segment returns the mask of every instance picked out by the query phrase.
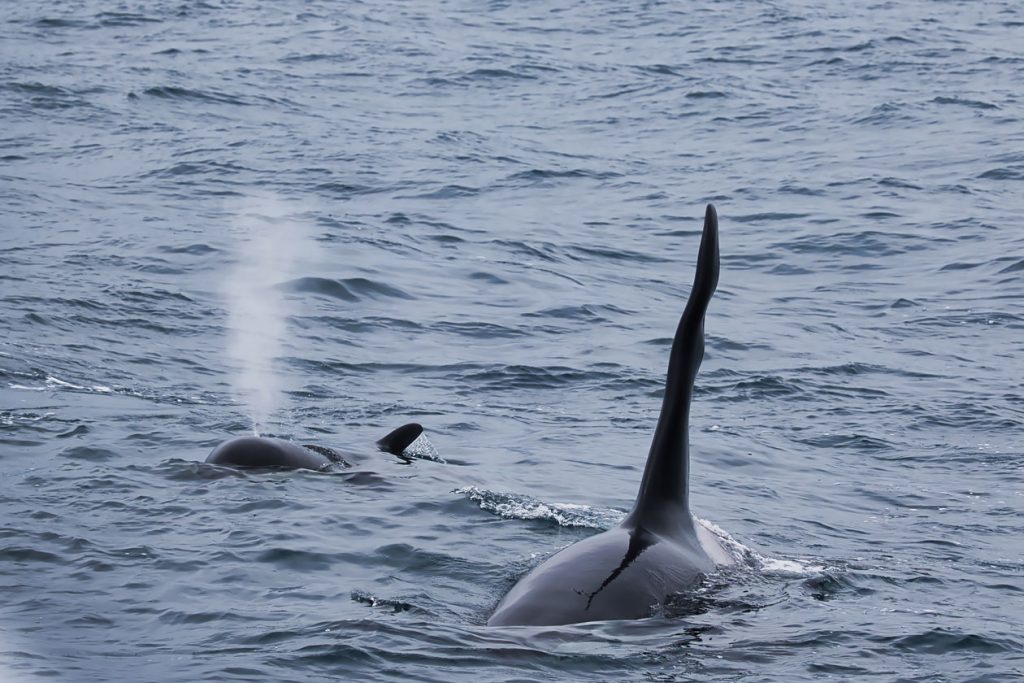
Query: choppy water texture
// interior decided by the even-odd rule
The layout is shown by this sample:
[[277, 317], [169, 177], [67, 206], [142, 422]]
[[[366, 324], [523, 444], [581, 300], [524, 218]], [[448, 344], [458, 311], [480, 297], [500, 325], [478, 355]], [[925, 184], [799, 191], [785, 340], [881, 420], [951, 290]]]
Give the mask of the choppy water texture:
[[[1024, 318], [1024, 8], [1015, 1], [576, 3], [85, 2], [4, 3], [0, 11], [0, 449], [0, 673], [8, 681], [610, 680], [785, 681], [1017, 681], [1024, 672], [1024, 489], [1022, 465]], [[539, 629], [485, 628], [487, 614], [516, 577], [554, 550], [615, 523], [632, 502], [654, 425], [671, 336], [688, 293], [705, 201], [721, 212], [723, 273], [707, 319], [708, 347], [693, 409], [694, 510], [735, 539], [745, 562], [641, 621]], [[263, 431], [364, 454], [353, 471], [236, 473], [201, 464], [218, 440], [249, 431], [255, 417]], [[411, 419], [424, 423], [436, 457], [405, 462], [371, 450], [374, 439]]]

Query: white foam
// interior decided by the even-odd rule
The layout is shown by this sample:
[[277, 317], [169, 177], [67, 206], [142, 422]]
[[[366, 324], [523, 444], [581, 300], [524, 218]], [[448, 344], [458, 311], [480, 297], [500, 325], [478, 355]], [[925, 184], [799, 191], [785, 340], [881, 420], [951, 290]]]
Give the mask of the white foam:
[[101, 385], [85, 386], [72, 383], [53, 376], [46, 376], [43, 386], [32, 386], [14, 383], [7, 385], [12, 389], [34, 391], [61, 390], [85, 391], [99, 393], [109, 393], [114, 392], [112, 388]]
[[825, 566], [799, 560], [777, 558], [773, 558], [757, 555], [760, 565], [761, 572], [786, 576], [811, 576], [823, 573], [826, 569]]
[[445, 464], [446, 460], [441, 456], [435, 446], [430, 442], [425, 433], [422, 433], [403, 451], [402, 455], [411, 458], [422, 459]]
[[696, 518], [699, 524], [715, 535], [721, 544], [737, 561], [749, 564], [762, 573], [795, 577], [802, 577], [818, 575], [825, 571], [826, 567], [812, 562], [793, 559], [776, 558], [765, 556], [740, 542], [723, 529], [712, 522], [700, 518]]
[[454, 492], [465, 496], [477, 503], [484, 510], [506, 518], [528, 520], [547, 520], [556, 522], [561, 526], [591, 528], [605, 530], [617, 524], [626, 516], [623, 511], [611, 508], [604, 508], [568, 503], [546, 503], [532, 497], [513, 493], [491, 491], [473, 486], [455, 490]]
[[36, 387], [24, 385], [16, 384], [9, 384], [9, 388], [18, 390], [39, 391], [46, 391], [49, 387], [44, 386], [40, 386]]
[[45, 381], [48, 386], [55, 387], [70, 388], [72, 389], [85, 390], [86, 387], [68, 382], [52, 376], [47, 376]]

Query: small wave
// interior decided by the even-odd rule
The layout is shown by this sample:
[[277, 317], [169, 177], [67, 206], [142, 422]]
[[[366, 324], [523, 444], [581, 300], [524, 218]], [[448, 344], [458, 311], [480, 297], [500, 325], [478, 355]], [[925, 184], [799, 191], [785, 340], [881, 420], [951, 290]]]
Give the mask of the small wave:
[[27, 102], [33, 109], [50, 110], [59, 110], [90, 106], [90, 103], [82, 96], [105, 91], [103, 87], [95, 87], [76, 90], [34, 82], [23, 83], [16, 82], [0, 85], [0, 91], [6, 91], [23, 95], [27, 98]]
[[758, 568], [764, 573], [782, 576], [808, 577], [821, 574], [828, 570], [825, 565], [817, 564], [810, 560], [775, 558], [764, 556], [754, 553], [754, 558], [758, 564]]
[[529, 258], [536, 258], [550, 262], [558, 262], [559, 258], [554, 254], [555, 247], [549, 243], [541, 243], [537, 245], [528, 244], [524, 242], [513, 240], [494, 240], [492, 244], [508, 249], [517, 255]]
[[504, 181], [519, 184], [523, 184], [547, 186], [554, 186], [554, 181], [570, 179], [585, 179], [602, 180], [619, 177], [622, 175], [614, 172], [600, 172], [581, 169], [560, 170], [535, 168], [515, 173], [507, 177]]
[[172, 609], [163, 611], [157, 618], [161, 623], [176, 625], [204, 624], [212, 622], [225, 622], [240, 621], [245, 622], [258, 621], [258, 617], [226, 611], [204, 611], [190, 612], [182, 610]]
[[1006, 652], [1019, 652], [1021, 648], [1020, 640], [1009, 638], [998, 638], [990, 636], [963, 632], [957, 629], [935, 628], [922, 633], [910, 634], [892, 638], [889, 644], [894, 648], [905, 651], [930, 654], [945, 654], [965, 651], [992, 654]]
[[257, 555], [256, 561], [272, 564], [287, 570], [300, 572], [329, 570], [338, 564], [338, 558], [333, 555], [319, 552], [280, 547], [266, 549]]
[[570, 248], [581, 256], [573, 256], [577, 260], [589, 261], [596, 257], [603, 261], [634, 261], [640, 263], [668, 263], [670, 259], [650, 254], [624, 249], [616, 249], [593, 246], [576, 245]]
[[29, 82], [25, 83], [17, 82], [12, 82], [0, 86], [0, 90], [32, 95], [38, 96], [59, 97], [73, 96], [73, 92], [63, 87], [47, 85], [39, 82]]
[[127, 12], [102, 12], [96, 16], [100, 26], [107, 27], [128, 27], [139, 26], [152, 23], [161, 23], [161, 19], [140, 14]]
[[712, 99], [725, 98], [729, 96], [726, 92], [714, 90], [708, 91], [694, 91], [687, 93], [686, 98], [689, 99]]
[[351, 592], [351, 597], [353, 601], [367, 605], [373, 608], [382, 608], [397, 613], [403, 612], [426, 613], [426, 611], [410, 603], [399, 600], [383, 598], [379, 598], [364, 591], [357, 591]]
[[816, 271], [790, 264], [780, 264], [768, 270], [767, 272], [773, 275], [791, 276], [794, 275], [805, 275], [812, 274]]
[[101, 385], [86, 386], [71, 383], [52, 376], [46, 376], [44, 386], [34, 386], [18, 384], [10, 384], [9, 388], [13, 389], [35, 391], [44, 391], [57, 389], [62, 390], [84, 391], [94, 393], [113, 393], [113, 388]]
[[939, 104], [951, 104], [967, 106], [972, 108], [985, 109], [999, 109], [998, 105], [982, 101], [962, 98], [954, 96], [950, 97], [939, 96], [930, 100], [934, 103]]
[[355, 195], [370, 194], [376, 192], [382, 191], [383, 187], [377, 187], [347, 183], [336, 181], [331, 181], [318, 184], [314, 189], [321, 192], [335, 196], [348, 199]]
[[812, 214], [806, 213], [768, 212], [732, 216], [729, 219], [737, 223], [759, 223], [769, 221], [791, 221], [808, 217]]
[[710, 521], [694, 516], [697, 523], [716, 537], [721, 545], [736, 563], [747, 566], [759, 566], [758, 561], [763, 558], [753, 550], [743, 544], [722, 528]]
[[187, 162], [179, 162], [167, 167], [154, 169], [145, 173], [143, 177], [162, 178], [174, 178], [186, 176], [214, 176], [227, 177], [236, 175], [249, 169], [231, 162], [222, 162], [210, 160], [200, 160]]
[[507, 69], [494, 69], [486, 68], [484, 69], [477, 69], [465, 74], [464, 79], [471, 81], [478, 80], [509, 79], [536, 80], [535, 76], [528, 74], [517, 73]]
[[1014, 328], [1021, 327], [1024, 322], [1024, 317], [1005, 312], [969, 312], [952, 312], [943, 316], [931, 316], [916, 318], [904, 321], [905, 325], [937, 327], [955, 327], [963, 325], [1004, 325]]
[[215, 91], [204, 91], [174, 86], [156, 86], [143, 90], [144, 95], [161, 99], [174, 100], [196, 101], [221, 104], [240, 105], [245, 106], [251, 104], [240, 97]]
[[738, 401], [761, 400], [768, 398], [787, 396], [803, 396], [806, 392], [800, 383], [775, 375], [757, 375], [738, 381], [731, 381], [731, 376], [727, 383], [719, 385], [707, 385], [701, 390], [714, 394], [725, 394], [728, 401]]
[[37, 563], [58, 564], [63, 562], [63, 558], [56, 554], [32, 548], [12, 546], [8, 547], [0, 548], [0, 561], [24, 563]]
[[116, 457], [116, 453], [107, 449], [88, 446], [76, 446], [62, 450], [59, 456], [76, 460], [83, 460], [93, 462], [100, 462], [110, 460]]
[[11, 411], [0, 412], [0, 425], [7, 426], [14, 426], [17, 424], [29, 424], [34, 423], [54, 417], [55, 413], [52, 412], [40, 413], [29, 412], [19, 413]]
[[995, 168], [980, 174], [979, 178], [997, 180], [1024, 180], [1024, 169], [1012, 167], [1005, 167], [1001, 168]]
[[397, 287], [363, 278], [352, 278], [339, 280], [319, 277], [302, 277], [283, 283], [278, 286], [287, 291], [316, 294], [353, 302], [359, 301], [363, 296], [374, 299], [383, 297], [390, 298], [411, 299], [415, 298]]
[[317, 53], [293, 54], [280, 58], [279, 61], [283, 63], [310, 63], [314, 62], [343, 63], [351, 63], [354, 59], [353, 54], [338, 52], [336, 53]]
[[710, 56], [698, 58], [696, 61], [701, 63], [718, 64], [744, 65], [751, 66], [765, 65], [766, 66], [779, 64], [779, 62], [769, 59], [763, 59], [737, 58], [727, 57]]
[[877, 185], [884, 187], [890, 187], [894, 188], [919, 190], [923, 189], [922, 187], [901, 179], [893, 177], [884, 177], [878, 181]]
[[509, 284], [509, 281], [493, 273], [478, 271], [469, 274], [467, 278], [491, 285], [504, 285]]
[[158, 247], [159, 251], [165, 253], [195, 255], [204, 255], [220, 251], [219, 249], [203, 243], [195, 243], [189, 245], [181, 246], [163, 245]]
[[18, 384], [8, 384], [9, 388], [18, 390], [39, 391], [43, 391], [47, 390], [47, 387], [36, 387]]
[[[740, 572], [752, 570], [762, 576], [786, 579], [801, 579], [816, 580], [829, 576], [834, 569], [811, 559], [789, 558], [781, 558], [766, 556], [739, 541], [726, 531], [709, 520], [695, 517], [697, 522], [716, 537], [721, 545], [736, 562]], [[735, 568], [726, 567], [721, 570], [727, 575], [731, 572], [736, 572]]]
[[31, 24], [39, 28], [78, 28], [86, 26], [86, 22], [80, 20], [55, 17], [45, 17], [37, 20]]
[[1024, 271], [1024, 259], [1021, 259], [1010, 265], [998, 271], [998, 274], [1007, 274], [1017, 272]]
[[986, 264], [982, 262], [953, 262], [942, 266], [939, 270], [940, 272], [945, 271], [968, 270], [976, 268]]
[[452, 184], [431, 192], [415, 195], [411, 198], [422, 199], [452, 199], [464, 197], [471, 197], [481, 193], [478, 188]]
[[902, 104], [887, 102], [872, 108], [869, 114], [855, 118], [851, 121], [855, 124], [878, 125], [885, 127], [898, 122], [909, 122], [914, 120], [909, 114], [905, 112], [905, 108]]
[[874, 40], [869, 40], [846, 46], [827, 46], [817, 47], [801, 50], [805, 52], [820, 52], [825, 53], [848, 52], [859, 52], [872, 49], [876, 46]]
[[786, 183], [779, 187], [779, 191], [790, 194], [794, 194], [804, 196], [824, 196], [825, 192], [821, 190], [810, 188], [792, 183]]
[[478, 504], [482, 510], [510, 519], [550, 521], [565, 527], [579, 527], [606, 530], [621, 522], [626, 513], [613, 508], [603, 508], [567, 503], [546, 503], [530, 496], [505, 492], [496, 492], [471, 486], [458, 489], [452, 492], [464, 496]]
[[804, 371], [812, 374], [823, 375], [831, 375], [850, 376], [879, 373], [887, 373], [892, 371], [882, 365], [860, 362], [852, 362], [835, 365], [829, 365], [804, 368]]
[[869, 452], [890, 451], [894, 449], [894, 445], [890, 442], [870, 435], [857, 433], [848, 434], [828, 432], [822, 435], [798, 440], [799, 442], [824, 450], [850, 449], [861, 452]]
[[618, 316], [629, 315], [628, 311], [609, 304], [602, 305], [598, 304], [581, 304], [583, 305], [564, 306], [546, 309], [538, 311], [523, 313], [523, 317], [537, 317], [584, 321], [593, 324], [610, 322], [611, 318], [607, 314]]
[[358, 301], [358, 297], [353, 293], [340, 281], [328, 278], [314, 277], [303, 277], [284, 283], [278, 287], [284, 290], [299, 293], [310, 293], [352, 302]]
[[584, 370], [561, 366], [547, 366], [543, 367], [520, 365], [513, 366], [486, 367], [474, 372], [465, 372], [464, 379], [469, 385], [479, 387], [483, 385], [492, 390], [506, 390], [520, 388], [530, 389], [551, 388], [576, 385], [585, 382], [617, 382], [622, 380], [621, 375], [617, 373], [594, 370]]
[[808, 66], [822, 66], [843, 65], [847, 63], [847, 60], [841, 57], [836, 56], [831, 58], [815, 60], [808, 63]]
[[883, 232], [871, 230], [856, 232], [842, 232], [826, 235], [803, 236], [789, 241], [778, 243], [776, 247], [800, 254], [820, 254], [833, 257], [846, 256], [861, 256], [871, 258], [877, 258], [896, 255], [928, 248], [933, 245], [920, 236], [906, 233]]
[[166, 462], [157, 467], [156, 471], [162, 476], [170, 481], [201, 482], [230, 478], [238, 478], [243, 479], [247, 478], [247, 474], [241, 470], [217, 465], [208, 464], [204, 462], [188, 461], [174, 459]]
[[642, 73], [648, 73], [656, 75], [665, 75], [681, 77], [685, 77], [685, 75], [681, 73], [675, 68], [671, 66], [663, 64], [654, 64], [652, 65], [645, 65], [635, 66], [636, 70]]

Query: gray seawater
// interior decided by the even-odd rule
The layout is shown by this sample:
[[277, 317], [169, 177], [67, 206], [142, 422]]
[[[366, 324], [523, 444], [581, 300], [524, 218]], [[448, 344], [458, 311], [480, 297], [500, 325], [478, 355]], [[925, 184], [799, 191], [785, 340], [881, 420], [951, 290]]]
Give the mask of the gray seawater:
[[[0, 6], [0, 676], [4, 681], [615, 680], [774, 681], [1018, 681], [1024, 674], [1024, 392], [1020, 360], [1024, 351], [1024, 6], [1010, 1], [498, 2], [48, 2]], [[519, 575], [557, 549], [615, 523], [632, 502], [657, 414], [669, 343], [690, 285], [705, 202], [719, 206], [724, 271], [707, 319], [708, 347], [692, 412], [694, 510], [733, 538], [743, 563], [641, 620], [534, 629], [484, 627], [488, 612]], [[253, 430], [362, 453], [361, 465], [346, 473], [234, 472], [201, 463], [219, 440]], [[400, 423], [421, 421], [438, 461], [375, 454], [371, 442]]]

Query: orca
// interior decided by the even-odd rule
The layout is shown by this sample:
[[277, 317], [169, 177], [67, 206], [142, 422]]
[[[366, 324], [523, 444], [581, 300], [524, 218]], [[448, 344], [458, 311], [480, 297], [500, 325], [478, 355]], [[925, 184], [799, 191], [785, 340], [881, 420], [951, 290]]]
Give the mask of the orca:
[[[241, 467], [274, 467], [328, 471], [338, 467], [347, 468], [353, 466], [341, 454], [330, 448], [309, 444], [302, 445], [281, 439], [255, 436], [234, 437], [223, 442], [213, 449], [206, 459], [205, 463]], [[379, 449], [399, 456], [423, 432], [423, 427], [415, 422], [398, 428], [376, 442]]]
[[636, 619], [651, 616], [653, 609], [674, 594], [695, 588], [716, 566], [736, 563], [732, 555], [721, 545], [716, 535], [696, 521], [690, 511], [688, 498], [689, 458], [689, 413], [694, 381], [704, 355], [704, 317], [719, 278], [718, 220], [714, 205], [707, 206], [694, 283], [672, 344], [662, 407], [635, 504], [621, 525], [578, 542], [558, 552], [524, 575], [499, 602], [486, 624], [493, 626], [536, 625], [558, 625], [604, 620]]

